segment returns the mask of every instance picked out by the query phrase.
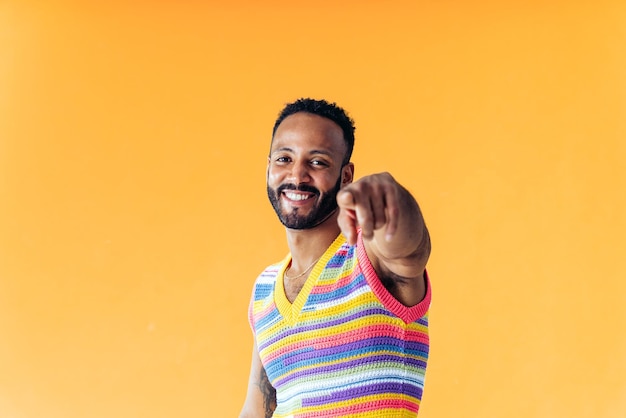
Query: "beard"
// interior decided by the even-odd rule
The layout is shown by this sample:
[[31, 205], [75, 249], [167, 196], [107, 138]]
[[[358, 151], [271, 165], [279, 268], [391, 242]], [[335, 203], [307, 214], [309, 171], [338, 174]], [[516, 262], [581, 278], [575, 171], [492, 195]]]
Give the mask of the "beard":
[[[336, 197], [341, 187], [341, 176], [339, 176], [338, 181], [332, 189], [323, 194], [316, 188], [306, 185], [297, 186], [291, 183], [283, 184], [274, 190], [268, 184], [267, 189], [267, 195], [280, 221], [286, 228], [299, 230], [310, 229], [319, 225], [327, 219], [337, 210], [338, 206]], [[304, 215], [299, 214], [299, 208], [294, 208], [288, 213], [281, 208], [280, 196], [284, 190], [295, 190], [313, 193], [318, 201], [308, 214]]]

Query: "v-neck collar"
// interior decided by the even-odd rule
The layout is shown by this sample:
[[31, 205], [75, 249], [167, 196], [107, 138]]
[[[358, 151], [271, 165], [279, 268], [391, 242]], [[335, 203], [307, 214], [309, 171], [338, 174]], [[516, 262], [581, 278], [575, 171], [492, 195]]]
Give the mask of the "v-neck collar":
[[283, 317], [290, 325], [294, 325], [302, 310], [309, 296], [311, 291], [328, 262], [336, 252], [345, 242], [345, 238], [341, 232], [316, 263], [296, 298], [292, 304], [288, 299], [285, 292], [284, 283], [284, 274], [291, 261], [291, 254], [288, 254], [283, 261], [276, 280], [275, 299], [276, 306]]

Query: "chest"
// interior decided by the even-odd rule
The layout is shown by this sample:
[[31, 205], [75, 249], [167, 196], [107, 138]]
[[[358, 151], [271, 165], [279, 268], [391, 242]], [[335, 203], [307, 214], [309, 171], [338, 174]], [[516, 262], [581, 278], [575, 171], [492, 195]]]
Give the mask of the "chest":
[[285, 276], [283, 283], [285, 295], [287, 299], [290, 303], [293, 303], [302, 290], [307, 279], [307, 275], [301, 278], [295, 279], [290, 279]]
[[[310, 384], [308, 372], [312, 373], [327, 384], [331, 384], [338, 375], [346, 375], [341, 370], [362, 370], [364, 374], [381, 373], [381, 377], [389, 378], [422, 368], [426, 361], [428, 350], [427, 317], [408, 325], [386, 309], [367, 286], [354, 281], [353, 287], [335, 289], [327, 293], [314, 289], [296, 320], [291, 324], [276, 310], [272, 310], [265, 322], [256, 329], [260, 356], [271, 382], [278, 389], [289, 387], [292, 379], [296, 379], [303, 388]], [[350, 384], [360, 383], [358, 372], [354, 377]]]

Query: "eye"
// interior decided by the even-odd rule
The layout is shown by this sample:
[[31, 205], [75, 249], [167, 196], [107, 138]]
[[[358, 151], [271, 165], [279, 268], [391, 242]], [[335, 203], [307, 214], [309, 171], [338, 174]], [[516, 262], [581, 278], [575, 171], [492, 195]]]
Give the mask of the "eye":
[[285, 156], [280, 156], [275, 159], [276, 163], [283, 164], [287, 163], [291, 161], [289, 157]]
[[310, 161], [311, 165], [316, 166], [323, 167], [327, 167], [329, 166], [327, 162], [323, 160], [315, 159], [315, 160]]

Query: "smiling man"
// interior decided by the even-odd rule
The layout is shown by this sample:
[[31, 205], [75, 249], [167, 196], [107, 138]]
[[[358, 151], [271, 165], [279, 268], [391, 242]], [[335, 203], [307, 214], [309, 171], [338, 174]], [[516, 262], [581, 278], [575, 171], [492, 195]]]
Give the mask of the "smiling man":
[[299, 99], [284, 108], [275, 122], [267, 169], [267, 195], [279, 219], [285, 227], [290, 253], [280, 262], [266, 268], [256, 280], [249, 309], [249, 319], [254, 335], [251, 369], [246, 399], [240, 417], [409, 417], [417, 415], [422, 395], [429, 349], [428, 316], [431, 294], [426, 264], [430, 254], [430, 237], [418, 205], [413, 196], [388, 173], [373, 174], [354, 181], [354, 164], [350, 161], [354, 143], [354, 123], [342, 108], [323, 100]]

